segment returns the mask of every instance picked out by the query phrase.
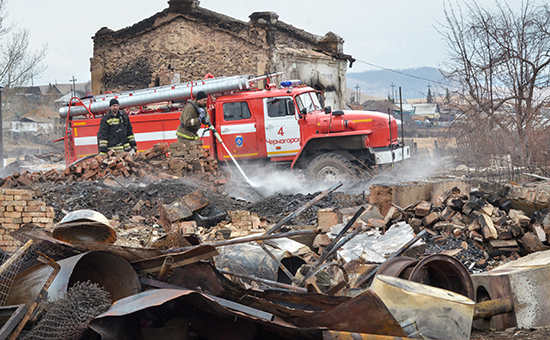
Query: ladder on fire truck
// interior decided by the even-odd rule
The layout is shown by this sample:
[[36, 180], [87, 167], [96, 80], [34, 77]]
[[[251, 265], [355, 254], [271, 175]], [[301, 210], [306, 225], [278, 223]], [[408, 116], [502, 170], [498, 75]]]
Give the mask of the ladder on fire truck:
[[183, 101], [194, 97], [199, 91], [203, 91], [209, 95], [241, 90], [250, 89], [253, 84], [259, 80], [268, 79], [283, 74], [283, 72], [279, 72], [256, 77], [253, 75], [241, 75], [229, 77], [214, 77], [207, 75], [205, 79], [172, 85], [168, 85], [117, 93], [106, 93], [106, 94], [82, 99], [78, 98], [72, 98], [68, 106], [59, 108], [59, 115], [64, 118], [68, 116], [87, 115], [94, 115], [98, 113], [105, 112], [109, 109], [109, 101], [114, 98], [118, 99], [120, 108], [134, 107], [149, 104], [168, 101]]
[[106, 93], [102, 95], [94, 96], [83, 98], [74, 97], [70, 99], [68, 105], [60, 108], [59, 113], [62, 118], [66, 118], [66, 124], [64, 137], [54, 141], [64, 141], [67, 164], [77, 159], [72, 141], [74, 137], [70, 124], [70, 120], [74, 117], [79, 116], [83, 116], [94, 119], [96, 115], [109, 111], [109, 101], [114, 98], [118, 100], [121, 109], [135, 107], [140, 107], [140, 113], [142, 105], [148, 105], [165, 102], [184, 102], [189, 99], [193, 99], [199, 91], [203, 91], [208, 95], [216, 95], [218, 94], [249, 89], [257, 82], [265, 79], [269, 84], [269, 79], [285, 73], [283, 72], [277, 72], [257, 77], [251, 74], [226, 77], [217, 77], [207, 74], [204, 79], [177, 84], [121, 92], [119, 93]]

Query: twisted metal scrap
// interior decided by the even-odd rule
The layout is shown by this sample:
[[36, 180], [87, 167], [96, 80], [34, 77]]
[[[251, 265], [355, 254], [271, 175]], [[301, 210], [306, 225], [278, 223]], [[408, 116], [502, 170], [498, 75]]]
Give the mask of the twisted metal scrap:
[[88, 323], [96, 316], [108, 310], [111, 305], [111, 301], [109, 293], [97, 285], [99, 284], [88, 282], [79, 282], [69, 289], [63, 298], [52, 303], [46, 308], [47, 312], [43, 317], [31, 330], [20, 338], [24, 340], [76, 340], [84, 338], [88, 329]]

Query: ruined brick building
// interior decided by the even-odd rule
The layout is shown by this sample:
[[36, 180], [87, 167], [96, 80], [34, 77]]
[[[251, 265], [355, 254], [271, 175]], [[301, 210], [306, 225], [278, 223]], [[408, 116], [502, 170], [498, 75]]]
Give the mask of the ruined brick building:
[[330, 31], [323, 37], [314, 35], [278, 20], [278, 15], [272, 12], [256, 12], [251, 14], [247, 23], [200, 7], [198, 0], [169, 0], [167, 9], [129, 27], [116, 31], [103, 27], [93, 36], [94, 50], [91, 60], [92, 90], [94, 94], [144, 88], [202, 79], [208, 73], [217, 76], [228, 76], [249, 74], [260, 75], [284, 70], [284, 79], [300, 79], [302, 83], [323, 91], [327, 104], [338, 110], [344, 106], [346, 69], [355, 61], [351, 56], [343, 54], [343, 39]]

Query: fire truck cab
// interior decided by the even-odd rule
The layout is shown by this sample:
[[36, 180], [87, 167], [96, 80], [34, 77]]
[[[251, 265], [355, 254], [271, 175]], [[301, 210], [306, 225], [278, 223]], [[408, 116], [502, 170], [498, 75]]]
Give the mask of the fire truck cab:
[[[410, 149], [399, 144], [397, 122], [391, 115], [370, 111], [333, 111], [328, 107], [324, 107], [321, 93], [310, 87], [298, 85], [298, 81], [288, 81], [278, 86], [269, 83], [264, 90], [252, 87], [231, 91], [219, 92], [205, 91], [209, 96], [207, 107], [212, 125], [219, 133], [225, 145], [236, 159], [257, 160], [285, 163], [292, 169], [302, 169], [308, 177], [319, 181], [332, 180], [345, 176], [353, 176], [358, 168], [366, 168], [400, 161], [410, 157]], [[129, 112], [139, 151], [150, 148], [156, 143], [165, 142], [171, 143], [176, 142], [176, 132], [183, 103], [173, 104], [154, 109], [146, 109], [142, 106], [137, 110]], [[97, 153], [97, 134], [101, 112], [97, 115], [91, 111], [92, 103], [81, 102], [78, 106], [87, 106], [87, 114], [73, 117], [66, 110], [67, 122], [65, 141], [67, 163], [88, 155]], [[205, 126], [199, 131], [205, 147], [210, 149], [213, 156], [221, 161], [231, 157]], [[113, 97], [118, 98], [123, 108], [125, 97], [135, 100], [137, 93], [114, 95], [94, 98], [95, 102], [108, 100]]]
[[[325, 180], [345, 174], [352, 174], [355, 167], [366, 167], [399, 161], [410, 156], [409, 149], [400, 147], [398, 140], [398, 127], [395, 119], [389, 115], [377, 112], [357, 111], [333, 111], [329, 108], [323, 108], [321, 93], [309, 87], [288, 87], [284, 88], [240, 92], [216, 98], [211, 114], [215, 128], [220, 132], [225, 143], [235, 158], [254, 159], [268, 159], [273, 162], [289, 162], [291, 168], [307, 170], [307, 175], [316, 180]], [[219, 160], [230, 157], [217, 145], [215, 153]]]

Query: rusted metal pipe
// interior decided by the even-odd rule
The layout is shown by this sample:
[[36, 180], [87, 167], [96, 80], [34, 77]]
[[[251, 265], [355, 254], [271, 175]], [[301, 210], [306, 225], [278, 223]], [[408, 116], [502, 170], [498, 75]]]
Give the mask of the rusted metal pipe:
[[[338, 234], [335, 238], [325, 249], [313, 267], [314, 269], [323, 263], [332, 253], [338, 249], [335, 247], [344, 235], [351, 227], [361, 215], [365, 211], [365, 207], [361, 207], [355, 214], [352, 218]], [[345, 244], [340, 244], [339, 247], [343, 246]]]
[[263, 234], [255, 236], [237, 238], [229, 240], [212, 243], [207, 243], [195, 246], [190, 246], [170, 249], [163, 251], [164, 254], [177, 253], [185, 251], [201, 246], [210, 245], [208, 246], [219, 247], [250, 242], [266, 240], [281, 238], [287, 238], [295, 236], [307, 235], [314, 234], [318, 234], [322, 231], [319, 229], [308, 229], [306, 230], [301, 230], [284, 233], [267, 235]]
[[[110, 293], [113, 302], [131, 295], [141, 292], [141, 286], [136, 271], [129, 263], [117, 254], [107, 251], [92, 251], [63, 259], [57, 262], [61, 268], [58, 274], [49, 287], [47, 297], [48, 301], [53, 301], [63, 297], [71, 286], [76, 282], [90, 281], [98, 284]], [[50, 269], [48, 265], [38, 264], [18, 273], [15, 278], [6, 301], [6, 305], [14, 304], [14, 302], [30, 304], [40, 292], [40, 288], [50, 275]]]
[[[218, 248], [219, 254], [215, 261], [216, 268], [223, 269], [233, 272], [242, 273], [257, 277], [293, 285], [292, 278], [297, 269], [307, 262], [301, 258], [293, 254], [296, 250], [289, 250], [287, 246], [280, 244], [281, 248], [274, 247], [274, 248], [269, 247], [267, 252], [258, 244], [254, 242], [250, 242], [232, 246]], [[280, 267], [281, 262], [292, 273], [289, 277]], [[268, 252], [274, 255], [277, 259], [276, 261]]]
[[548, 181], [549, 179], [550, 181], [550, 178], [541, 176], [534, 174], [527, 173], [523, 172], [522, 174], [528, 176], [539, 179]]
[[476, 303], [473, 318], [475, 320], [489, 318], [493, 316], [508, 313], [514, 310], [514, 306], [513, 302], [511, 298], [501, 298], [499, 299], [489, 300]]
[[307, 293], [307, 289], [305, 288], [290, 285], [274, 281], [256, 277], [249, 275], [239, 273], [235, 273], [220, 269], [217, 269], [220, 273], [249, 280], [259, 282], [271, 286], [284, 289], [303, 293]]
[[164, 281], [171, 267], [174, 262], [174, 260], [171, 256], [167, 256], [165, 259], [163, 264], [157, 277], [157, 280], [162, 281]]
[[[327, 246], [321, 255], [314, 264], [311, 269], [304, 277], [300, 284], [301, 285], [309, 278], [313, 276], [317, 271], [317, 270], [330, 255], [339, 248], [343, 246], [345, 242], [338, 243], [343, 236], [351, 227], [361, 215], [365, 211], [365, 207], [361, 207], [355, 214], [352, 218], [338, 234], [334, 240]], [[355, 236], [358, 233], [354, 233]]]

